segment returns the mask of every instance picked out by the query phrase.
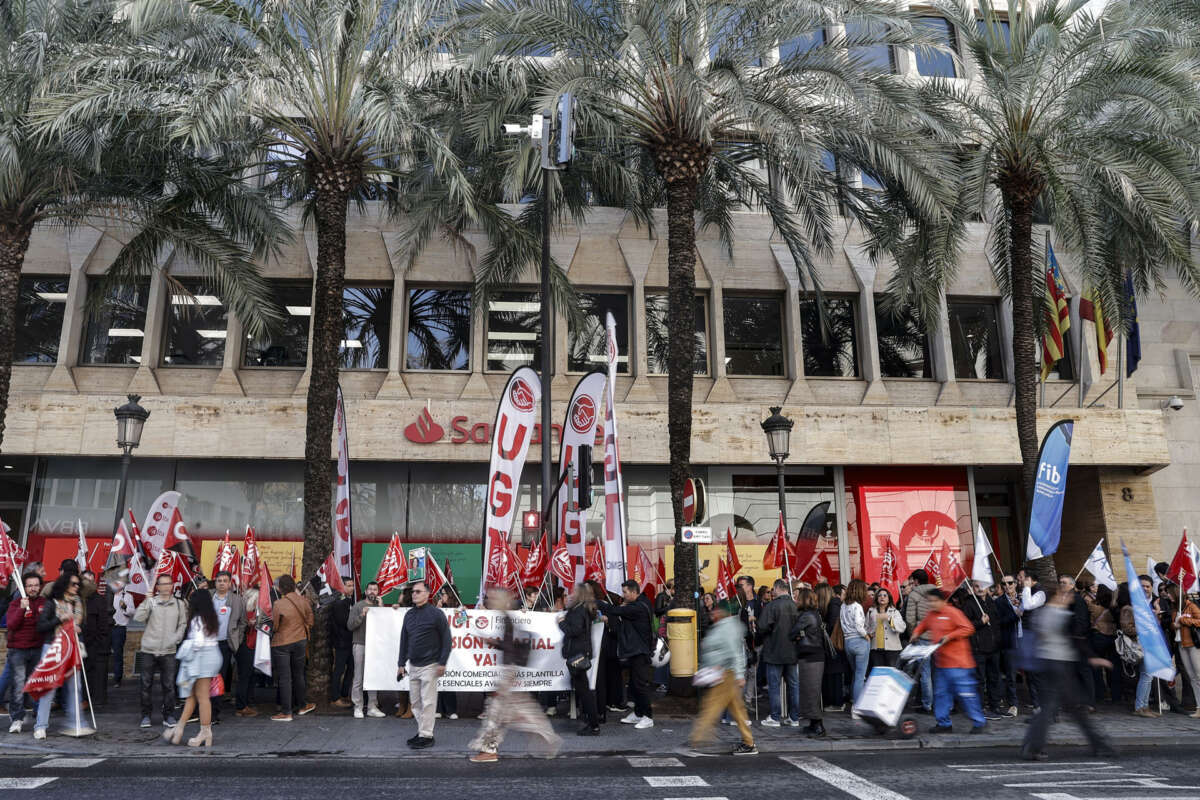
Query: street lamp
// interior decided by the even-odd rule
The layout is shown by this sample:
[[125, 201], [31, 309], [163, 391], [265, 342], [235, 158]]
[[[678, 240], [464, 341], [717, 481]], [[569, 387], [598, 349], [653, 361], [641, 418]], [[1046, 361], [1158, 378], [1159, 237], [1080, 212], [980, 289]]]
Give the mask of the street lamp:
[[139, 446], [143, 428], [150, 412], [139, 405], [140, 395], [128, 394], [128, 403], [113, 410], [117, 423], [117, 444], [122, 450], [121, 473], [113, 529], [114, 537], [120, 521], [125, 504], [127, 484], [127, 475], [131, 459], [131, 451]]
[[770, 456], [777, 466], [779, 511], [785, 520], [786, 516], [785, 483], [784, 476], [784, 464], [789, 454], [790, 434], [794, 425], [794, 421], [780, 414], [781, 407], [770, 407], [771, 416], [761, 422], [761, 426], [766, 436]]

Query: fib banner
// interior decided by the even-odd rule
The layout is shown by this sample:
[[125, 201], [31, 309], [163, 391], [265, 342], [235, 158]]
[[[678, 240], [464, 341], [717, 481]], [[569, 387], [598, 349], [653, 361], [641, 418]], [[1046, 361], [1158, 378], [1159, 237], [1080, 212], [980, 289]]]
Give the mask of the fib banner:
[[520, 367], [513, 371], [501, 397], [492, 439], [487, 493], [485, 499], [485, 517], [482, 541], [482, 567], [479, 597], [484, 598], [488, 586], [505, 586], [504, 558], [517, 506], [518, 486], [534, 429], [537, 408], [542, 395], [538, 374], [528, 367]]
[[[443, 609], [450, 628], [452, 645], [445, 675], [438, 681], [439, 689], [445, 691], [491, 691], [496, 688], [501, 672], [500, 651], [489, 643], [502, 635], [501, 619], [502, 612], [460, 609]], [[562, 635], [555, 612], [510, 612], [516, 638], [530, 639], [531, 647], [528, 665], [517, 668], [517, 691], [570, 691], [570, 679], [562, 653]], [[372, 691], [404, 691], [408, 689], [408, 678], [396, 681], [400, 637], [406, 608], [370, 608], [367, 615], [365, 637], [364, 687]], [[603, 625], [598, 623], [591, 626], [593, 653], [600, 653]], [[588, 676], [590, 684], [594, 689], [598, 659], [594, 659]]]
[[1038, 468], [1033, 494], [1026, 557], [1030, 560], [1054, 554], [1059, 545], [1069, 459], [1073, 432], [1073, 420], [1064, 420], [1054, 424], [1046, 434], [1040, 447]]

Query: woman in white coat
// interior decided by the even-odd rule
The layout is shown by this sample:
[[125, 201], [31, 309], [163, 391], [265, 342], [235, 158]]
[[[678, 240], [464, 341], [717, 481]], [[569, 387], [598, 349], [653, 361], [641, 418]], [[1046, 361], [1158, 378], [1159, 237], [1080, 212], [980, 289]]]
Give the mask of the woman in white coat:
[[871, 667], [882, 666], [894, 667], [898, 663], [899, 654], [903, 646], [900, 635], [906, 630], [906, 624], [903, 616], [895, 606], [889, 590], [881, 587], [876, 593], [874, 603], [867, 612], [866, 623], [871, 645]]

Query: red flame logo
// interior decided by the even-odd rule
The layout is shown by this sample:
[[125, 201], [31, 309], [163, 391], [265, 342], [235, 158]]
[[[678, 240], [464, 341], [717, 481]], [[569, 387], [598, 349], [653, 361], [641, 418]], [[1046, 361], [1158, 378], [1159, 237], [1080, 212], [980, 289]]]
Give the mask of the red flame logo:
[[444, 429], [432, 419], [429, 411], [426, 407], [421, 412], [416, 421], [407, 426], [404, 430], [405, 437], [410, 441], [417, 444], [431, 444], [441, 439], [444, 434]]
[[571, 426], [579, 434], [586, 435], [596, 422], [596, 409], [593, 401], [589, 395], [582, 395], [576, 399], [570, 415]]
[[533, 410], [535, 403], [534, 394], [530, 386], [523, 380], [517, 379], [513, 384], [510, 393], [510, 399], [516, 409], [522, 412], [528, 412]]

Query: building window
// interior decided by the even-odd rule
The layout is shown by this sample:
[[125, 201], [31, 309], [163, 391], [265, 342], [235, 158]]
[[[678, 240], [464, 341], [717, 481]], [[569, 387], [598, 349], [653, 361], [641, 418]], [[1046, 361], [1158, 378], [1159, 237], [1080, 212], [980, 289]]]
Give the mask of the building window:
[[64, 277], [21, 277], [19, 283], [19, 291], [13, 357], [13, 363], [56, 363], [68, 291], [68, 279]]
[[306, 367], [310, 320], [312, 313], [312, 289], [310, 283], [293, 283], [277, 282], [272, 284], [275, 302], [284, 312], [284, 321], [274, 329], [257, 337], [248, 337], [244, 361], [246, 367]]
[[89, 287], [89, 310], [84, 344], [81, 356], [81, 364], [140, 364], [144, 334], [149, 287], [148, 282], [110, 287], [104, 297], [100, 297], [101, 287], [99, 280]]
[[1011, 49], [1011, 32], [1009, 22], [1006, 20], [998, 19], [994, 20], [994, 27], [990, 26], [987, 20], [982, 19], [978, 19], [976, 23], [979, 35], [985, 38], [989, 36], [989, 32], [993, 30], [997, 33], [1003, 42], [1006, 49]]
[[804, 55], [825, 44], [826, 36], [824, 29], [818, 29], [781, 43], [779, 47], [779, 56], [781, 61]]
[[343, 291], [343, 301], [344, 337], [340, 343], [341, 365], [342, 369], [386, 369], [388, 365], [388, 349], [390, 334], [393, 289], [389, 286], [346, 286]]
[[892, 309], [884, 296], [877, 296], [875, 309], [877, 328], [877, 337], [881, 371], [882, 376], [888, 378], [933, 378], [929, 352], [928, 338], [915, 311], [910, 307]]
[[802, 298], [800, 302], [800, 312], [804, 358], [804, 371], [806, 376], [837, 377], [855, 377], [859, 376], [857, 345], [857, 327], [854, 301], [847, 297], [824, 296], [821, 300], [824, 313], [824, 320], [819, 312], [817, 298]]
[[197, 281], [181, 280], [180, 284], [187, 292], [173, 290], [170, 299], [170, 310], [167, 322], [166, 346], [163, 361], [164, 365], [179, 366], [220, 366], [223, 362], [226, 340], [228, 310], [213, 286]]
[[780, 297], [725, 296], [723, 310], [726, 372], [730, 375], [758, 375], [783, 376], [782, 307]]
[[917, 24], [925, 32], [935, 37], [939, 45], [947, 49], [942, 51], [918, 47], [915, 52], [915, 58], [918, 74], [929, 77], [956, 78], [957, 74], [953, 54], [957, 52], [956, 39], [953, 27], [944, 17], [920, 17]]
[[[646, 306], [648, 372], [652, 374], [665, 374], [669, 373], [668, 298], [667, 293], [647, 293], [645, 298]], [[698, 295], [695, 299], [695, 327], [694, 374], [700, 375], [708, 374], [707, 334], [707, 305], [704, 297]]]
[[[1063, 357], [1055, 363], [1047, 376], [1046, 380], [1074, 381], [1076, 377], [1074, 366], [1074, 356], [1072, 344], [1073, 339], [1072, 330], [1068, 330], [1062, 337], [1063, 351]], [[1038, 335], [1035, 342], [1038, 374], [1040, 377], [1043, 353], [1041, 336]]]
[[947, 300], [951, 340], [956, 379], [1003, 379], [1003, 374], [997, 304], [990, 300]]
[[419, 288], [409, 290], [406, 342], [406, 370], [468, 370], [471, 333], [470, 290]]
[[629, 329], [628, 296], [624, 294], [596, 293], [580, 293], [579, 298], [584, 318], [582, 329], [570, 324], [568, 334], [568, 371], [581, 372], [597, 369], [607, 370], [607, 350], [606, 315], [611, 313], [616, 323], [615, 333], [618, 354], [617, 373], [628, 374], [629, 367], [628, 333]]
[[488, 304], [487, 330], [486, 337], [487, 370], [507, 371], [523, 365], [537, 366], [540, 362], [541, 347], [540, 336], [540, 316], [541, 308], [538, 292], [501, 292], [493, 295]]
[[895, 74], [896, 68], [893, 46], [879, 41], [887, 35], [887, 28], [882, 22], [850, 22], [845, 25], [846, 38], [850, 43], [849, 56], [866, 69]]

